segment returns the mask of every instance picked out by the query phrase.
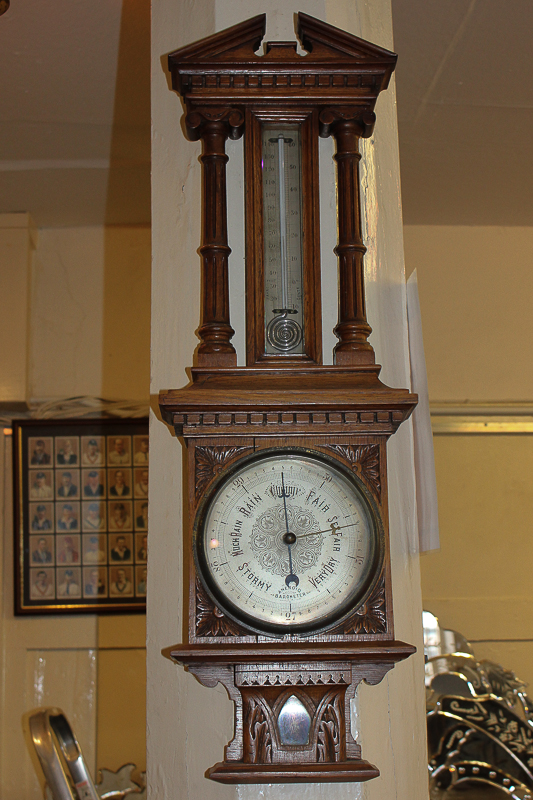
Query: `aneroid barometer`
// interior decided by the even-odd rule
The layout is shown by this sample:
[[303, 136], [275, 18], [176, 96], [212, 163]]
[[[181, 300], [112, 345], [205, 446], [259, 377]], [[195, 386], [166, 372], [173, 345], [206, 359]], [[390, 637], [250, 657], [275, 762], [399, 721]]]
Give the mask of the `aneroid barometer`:
[[[387, 498], [386, 441], [415, 408], [416, 397], [404, 389], [391, 389], [380, 382], [366, 318], [358, 175], [359, 139], [372, 134], [377, 96], [386, 88], [396, 61], [396, 55], [300, 12], [297, 33], [306, 54], [298, 55], [295, 42], [271, 42], [257, 55], [265, 30], [264, 14], [173, 53], [168, 59], [174, 87], [185, 101], [187, 136], [202, 143], [203, 204], [202, 261], [202, 317], [191, 385], [160, 394], [161, 412], [186, 445], [189, 510], [184, 601], [189, 610], [183, 643], [171, 655], [208, 688], [222, 682], [235, 706], [235, 736], [225, 749], [224, 760], [207, 770], [208, 778], [227, 783], [363, 781], [379, 775], [378, 769], [361, 758], [361, 749], [351, 734], [350, 703], [361, 680], [374, 684], [415, 648], [394, 638]], [[322, 365], [318, 136], [334, 136], [336, 147], [339, 309], [333, 367]], [[229, 313], [228, 247], [225, 141], [244, 136], [245, 172], [246, 274], [246, 366], [238, 368]]]
[[310, 451], [292, 448], [262, 450], [238, 461], [231, 472], [207, 494], [197, 517], [197, 546], [198, 568], [219, 608], [260, 634], [310, 633], [328, 629], [352, 611], [368, 590], [382, 556], [382, 540], [379, 516], [371, 495], [339, 464], [327, 457]]

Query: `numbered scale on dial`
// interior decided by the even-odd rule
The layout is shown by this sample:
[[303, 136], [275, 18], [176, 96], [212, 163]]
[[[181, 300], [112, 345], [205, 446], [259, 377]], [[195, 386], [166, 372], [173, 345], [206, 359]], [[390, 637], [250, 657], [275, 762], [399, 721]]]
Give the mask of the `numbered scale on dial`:
[[265, 124], [262, 128], [263, 221], [264, 240], [265, 336], [267, 353], [304, 353], [302, 234], [301, 130], [299, 125], [273, 125]]
[[330, 627], [363, 601], [378, 570], [381, 553], [381, 526], [372, 499], [360, 482], [327, 458], [298, 449], [284, 450], [273, 449], [260, 452], [239, 462], [239, 467], [221, 478], [200, 509], [196, 524], [196, 554], [198, 568], [213, 599], [226, 613], [258, 633], [277, 634], [313, 632]]

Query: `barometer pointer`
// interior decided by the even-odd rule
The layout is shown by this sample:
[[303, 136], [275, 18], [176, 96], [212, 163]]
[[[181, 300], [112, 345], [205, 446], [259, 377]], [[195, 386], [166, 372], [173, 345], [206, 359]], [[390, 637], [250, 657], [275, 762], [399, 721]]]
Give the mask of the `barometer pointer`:
[[343, 526], [339, 526], [335, 527], [333, 523], [329, 529], [318, 531], [313, 531], [309, 533], [298, 535], [298, 539], [310, 536], [326, 533], [336, 534], [340, 530], [350, 527], [358, 523], [353, 523]]
[[296, 541], [296, 537], [295, 534], [289, 531], [288, 516], [286, 501], [287, 494], [286, 496], [284, 481], [284, 475], [282, 471], [281, 475], [282, 481], [282, 493], [286, 527], [286, 532], [283, 538], [284, 543], [287, 545], [288, 549], [290, 574], [285, 578], [285, 582], [288, 588], [293, 584], [298, 587], [299, 582], [299, 578], [293, 573], [291, 547]]

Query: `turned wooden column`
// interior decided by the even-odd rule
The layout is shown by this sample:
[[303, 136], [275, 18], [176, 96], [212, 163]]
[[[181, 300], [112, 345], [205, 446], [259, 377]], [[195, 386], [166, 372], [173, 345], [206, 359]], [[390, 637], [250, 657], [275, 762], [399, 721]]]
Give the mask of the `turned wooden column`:
[[186, 125], [189, 137], [194, 140], [202, 139], [202, 169], [203, 187], [202, 196], [203, 210], [201, 255], [202, 261], [202, 315], [198, 334], [201, 340], [197, 352], [197, 366], [231, 367], [237, 364], [236, 352], [230, 340], [235, 333], [230, 323], [228, 261], [231, 250], [228, 245], [227, 228], [226, 166], [228, 159], [224, 149], [227, 137], [238, 138], [242, 133], [244, 117], [239, 111], [232, 109], [197, 109], [186, 116]]
[[374, 350], [367, 340], [372, 330], [367, 321], [364, 285], [364, 257], [366, 250], [362, 240], [360, 201], [360, 189], [358, 167], [360, 159], [358, 140], [371, 134], [375, 117], [372, 113], [364, 115], [352, 110], [327, 109], [320, 114], [321, 136], [333, 135], [336, 141], [336, 153], [334, 157], [337, 164], [338, 200], [338, 243], [334, 251], [339, 259], [339, 317], [334, 332], [339, 340], [333, 351], [335, 363], [341, 365], [375, 364]]

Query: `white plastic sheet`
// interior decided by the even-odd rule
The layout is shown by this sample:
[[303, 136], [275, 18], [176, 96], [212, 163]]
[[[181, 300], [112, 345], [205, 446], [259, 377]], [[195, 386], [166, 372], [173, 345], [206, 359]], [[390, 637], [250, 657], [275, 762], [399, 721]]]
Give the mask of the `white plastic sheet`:
[[438, 506], [433, 441], [429, 404], [428, 386], [423, 342], [422, 327], [416, 269], [407, 280], [407, 303], [412, 392], [417, 392], [419, 400], [413, 416], [417, 511], [420, 552], [439, 549]]

